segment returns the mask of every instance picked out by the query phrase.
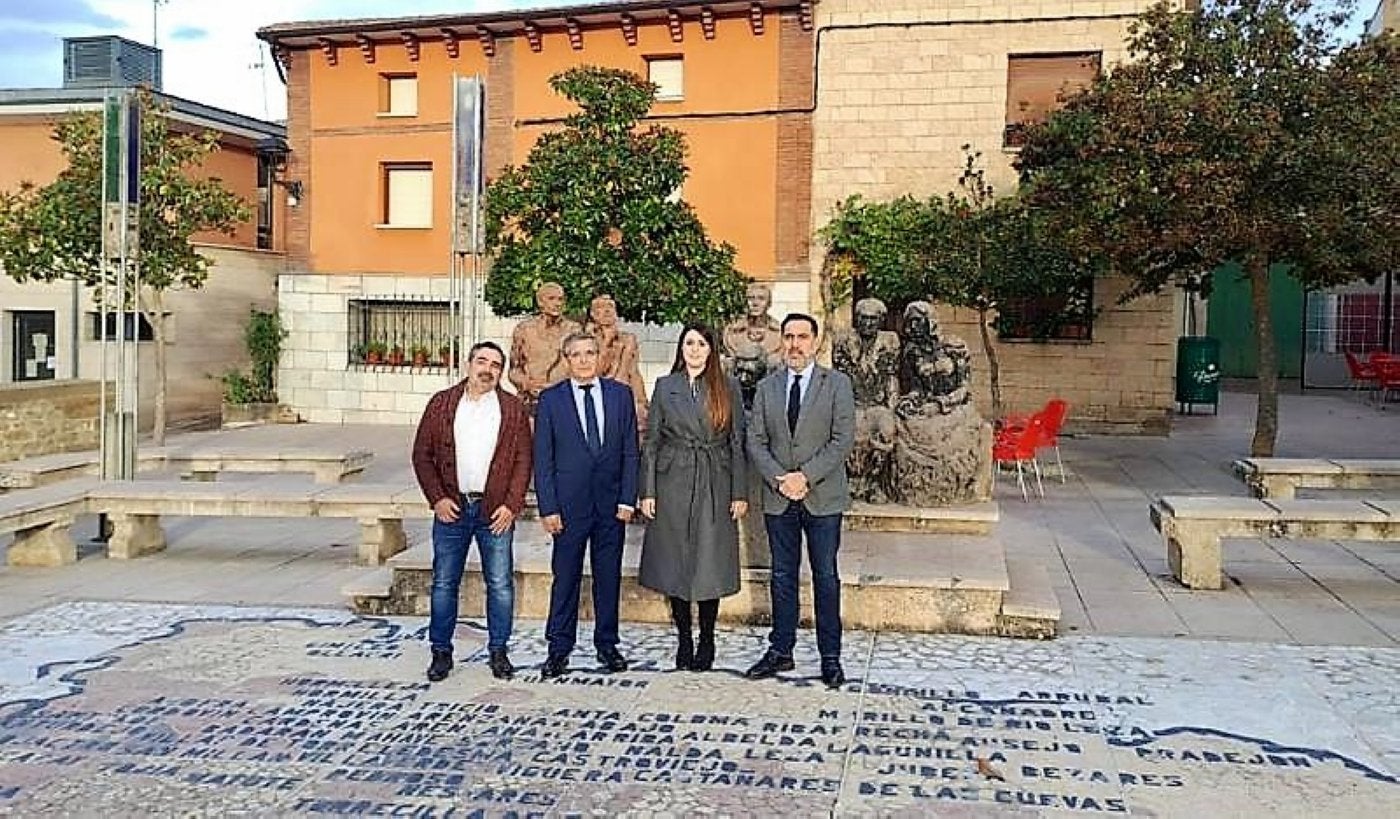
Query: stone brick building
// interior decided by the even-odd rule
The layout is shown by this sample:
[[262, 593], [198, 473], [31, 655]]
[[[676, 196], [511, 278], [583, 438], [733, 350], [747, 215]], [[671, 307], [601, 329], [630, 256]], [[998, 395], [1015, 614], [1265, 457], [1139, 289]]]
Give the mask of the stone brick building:
[[[990, 182], [1001, 192], [1014, 189], [1015, 125], [1050, 108], [1060, 87], [1124, 59], [1128, 25], [1152, 3], [1141, 0], [1047, 0], [1031, 3], [1014, 0], [825, 0], [817, 5], [817, 101], [814, 126], [812, 221], [818, 227], [830, 219], [835, 204], [853, 193], [878, 200], [909, 193], [923, 198], [955, 189], [965, 144], [982, 153]], [[1080, 429], [1165, 430], [1170, 412], [1178, 319], [1175, 299], [1165, 296], [1117, 305], [1124, 283], [1110, 280], [1095, 282], [1092, 303], [1101, 310], [1087, 337], [1042, 342], [998, 340], [1004, 398], [1010, 410], [1036, 409], [1053, 395], [1071, 402], [1071, 425]], [[965, 338], [977, 359], [978, 396], [987, 411], [986, 371], [973, 312], [940, 309], [945, 330]]]

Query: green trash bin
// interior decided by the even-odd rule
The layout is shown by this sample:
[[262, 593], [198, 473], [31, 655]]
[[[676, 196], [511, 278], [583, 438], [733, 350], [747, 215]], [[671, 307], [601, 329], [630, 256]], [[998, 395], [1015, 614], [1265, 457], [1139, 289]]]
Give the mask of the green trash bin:
[[1183, 336], [1178, 339], [1175, 396], [1179, 411], [1189, 414], [1195, 404], [1210, 404], [1218, 414], [1220, 367], [1220, 343], [1218, 339], [1206, 336]]

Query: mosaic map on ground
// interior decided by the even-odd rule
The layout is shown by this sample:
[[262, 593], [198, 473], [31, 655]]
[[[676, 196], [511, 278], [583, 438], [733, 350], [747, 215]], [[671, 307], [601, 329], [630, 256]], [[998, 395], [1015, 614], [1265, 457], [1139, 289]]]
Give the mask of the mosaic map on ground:
[[464, 624], [459, 630], [458, 667], [446, 682], [428, 687], [422, 620], [364, 619], [339, 611], [74, 602], [48, 608], [0, 625], [0, 815], [308, 815], [443, 816], [710, 815], [1381, 816], [1400, 812], [1400, 651], [1134, 639], [1066, 638], [1046, 643], [931, 636], [848, 634], [845, 657], [850, 682], [838, 692], [819, 685], [815, 657], [798, 653], [798, 670], [779, 681], [748, 682], [736, 673], [763, 650], [761, 629], [722, 632], [716, 673], [667, 672], [671, 636], [662, 628], [624, 625], [624, 645], [638, 669], [615, 677], [596, 672], [583, 634], [571, 676], [540, 682], [540, 623], [519, 623], [513, 657], [523, 670], [513, 682], [495, 682], [481, 661], [485, 633]]

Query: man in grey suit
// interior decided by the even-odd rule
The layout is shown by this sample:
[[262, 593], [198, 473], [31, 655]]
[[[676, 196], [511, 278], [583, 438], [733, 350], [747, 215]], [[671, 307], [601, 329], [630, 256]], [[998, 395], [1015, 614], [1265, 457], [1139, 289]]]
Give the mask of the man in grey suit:
[[812, 577], [818, 647], [821, 657], [821, 678], [828, 687], [838, 687], [846, 681], [841, 664], [840, 580], [837, 563], [843, 513], [851, 504], [845, 465], [854, 442], [855, 410], [852, 383], [844, 373], [816, 365], [814, 358], [818, 335], [817, 323], [810, 315], [791, 313], [781, 323], [784, 367], [767, 376], [756, 389], [746, 446], [752, 466], [762, 479], [764, 518], [772, 552], [771, 591], [773, 625], [766, 654], [745, 673], [751, 679], [767, 678], [792, 668], [799, 609], [798, 584], [802, 538], [805, 533]]

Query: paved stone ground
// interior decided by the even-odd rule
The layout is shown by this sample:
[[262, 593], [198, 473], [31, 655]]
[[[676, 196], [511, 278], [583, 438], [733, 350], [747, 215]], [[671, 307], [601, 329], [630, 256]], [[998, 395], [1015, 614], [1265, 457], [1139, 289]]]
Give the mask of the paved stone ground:
[[[736, 672], [763, 648], [757, 630], [725, 632], [715, 673], [666, 672], [670, 639], [663, 628], [629, 627], [628, 644], [637, 668], [621, 675], [600, 674], [587, 662], [560, 681], [542, 682], [532, 669], [507, 684], [492, 680], [482, 662], [484, 635], [475, 623], [459, 630], [459, 666], [442, 685], [422, 683], [422, 621], [363, 619], [328, 609], [120, 603], [65, 603], [13, 619], [0, 628], [0, 815], [192, 816], [313, 814], [423, 816], [747, 815], [1146, 816], [1392, 816], [1400, 801], [1400, 706], [1392, 685], [1400, 668], [1400, 649], [1283, 646], [1148, 638], [1069, 637], [1047, 643], [972, 638], [850, 634], [846, 649], [852, 680], [838, 692], [819, 685], [809, 644], [799, 650], [799, 669], [777, 681], [748, 682]], [[537, 623], [525, 623], [515, 657], [533, 667], [544, 655]]]
[[[108, 561], [92, 548], [77, 565], [49, 570], [0, 568], [0, 815], [170, 816], [319, 814], [438, 815], [902, 815], [1375, 816], [1400, 814], [1400, 548], [1392, 544], [1241, 540], [1226, 545], [1227, 590], [1193, 593], [1172, 583], [1145, 508], [1151, 495], [1185, 492], [1243, 495], [1227, 464], [1247, 451], [1253, 397], [1226, 393], [1220, 416], [1183, 418], [1165, 439], [1083, 438], [1063, 442], [1069, 481], [1047, 483], [1047, 499], [1023, 504], [1013, 485], [1002, 482], [1000, 536], [1010, 550], [1031, 554], [1050, 568], [1066, 615], [1061, 638], [1049, 643], [881, 634], [847, 635], [848, 686], [834, 693], [818, 686], [807, 634], [796, 671], [780, 681], [746, 682], [736, 675], [762, 648], [761, 632], [725, 630], [716, 673], [669, 673], [666, 631], [628, 625], [623, 640], [639, 669], [613, 677], [597, 673], [583, 650], [566, 681], [543, 683], [532, 669], [506, 685], [493, 681], [479, 659], [483, 636], [473, 625], [459, 629], [459, 669], [431, 690], [423, 681], [422, 620], [358, 619], [345, 610], [337, 589], [354, 575], [354, 522], [173, 520], [168, 552], [136, 561]], [[1378, 411], [1349, 396], [1284, 396], [1280, 456], [1400, 457], [1400, 411]], [[411, 480], [405, 453], [411, 429], [262, 427], [220, 434], [231, 442], [369, 445], [379, 455], [364, 480]], [[518, 623], [515, 658], [531, 668], [542, 658], [540, 623]]]

